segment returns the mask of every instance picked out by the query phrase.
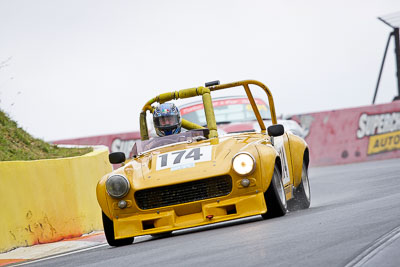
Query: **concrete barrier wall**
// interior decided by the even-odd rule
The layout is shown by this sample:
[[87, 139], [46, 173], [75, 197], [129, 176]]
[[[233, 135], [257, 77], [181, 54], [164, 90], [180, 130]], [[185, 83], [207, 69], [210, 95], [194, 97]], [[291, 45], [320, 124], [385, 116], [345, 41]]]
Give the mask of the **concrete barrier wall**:
[[296, 115], [291, 118], [296, 120], [307, 133], [305, 139], [309, 145], [310, 149], [310, 164], [314, 166], [332, 165], [395, 158], [400, 157], [400, 101], [396, 101], [391, 103], [353, 108], [313, 113]]
[[58, 241], [68, 237], [75, 237], [96, 230], [102, 230], [101, 211], [97, 203], [95, 191], [97, 181], [105, 174], [111, 171], [112, 167], [108, 161], [108, 150], [104, 148], [82, 156], [69, 158], [31, 161], [18, 161], [0, 162], [0, 252], [4, 252], [16, 247]]

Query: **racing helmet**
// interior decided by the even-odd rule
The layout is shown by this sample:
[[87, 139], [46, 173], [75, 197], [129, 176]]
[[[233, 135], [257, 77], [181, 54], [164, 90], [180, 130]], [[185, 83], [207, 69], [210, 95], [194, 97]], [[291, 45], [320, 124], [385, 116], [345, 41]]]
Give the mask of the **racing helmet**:
[[181, 129], [181, 115], [178, 107], [177, 107], [172, 103], [163, 103], [156, 107], [153, 112], [153, 121], [155, 130], [158, 136], [165, 136], [173, 134], [180, 133]]

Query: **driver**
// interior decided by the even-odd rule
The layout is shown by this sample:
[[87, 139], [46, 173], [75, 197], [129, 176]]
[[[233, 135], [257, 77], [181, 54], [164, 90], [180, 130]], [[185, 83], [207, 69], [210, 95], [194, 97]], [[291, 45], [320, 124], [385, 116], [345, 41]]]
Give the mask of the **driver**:
[[165, 136], [180, 133], [181, 129], [181, 115], [179, 109], [172, 103], [164, 103], [159, 105], [154, 109], [153, 114], [153, 121], [156, 132], [158, 136]]

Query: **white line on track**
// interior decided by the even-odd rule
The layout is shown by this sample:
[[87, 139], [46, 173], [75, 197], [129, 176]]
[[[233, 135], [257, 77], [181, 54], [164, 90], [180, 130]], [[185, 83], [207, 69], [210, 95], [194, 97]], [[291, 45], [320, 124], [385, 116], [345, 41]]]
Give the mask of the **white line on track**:
[[93, 246], [88, 248], [85, 248], [73, 251], [60, 254], [43, 258], [29, 261], [23, 262], [12, 266], [21, 266], [39, 262], [44, 261], [51, 259], [62, 257], [64, 256], [78, 253], [102, 247], [109, 246], [107, 243], [106, 244], [102, 244]]
[[347, 264], [346, 263], [345, 267], [358, 267], [362, 266], [371, 259], [378, 253], [388, 246], [395, 240], [400, 237], [400, 226], [398, 226], [378, 239], [374, 242], [365, 250], [351, 261]]

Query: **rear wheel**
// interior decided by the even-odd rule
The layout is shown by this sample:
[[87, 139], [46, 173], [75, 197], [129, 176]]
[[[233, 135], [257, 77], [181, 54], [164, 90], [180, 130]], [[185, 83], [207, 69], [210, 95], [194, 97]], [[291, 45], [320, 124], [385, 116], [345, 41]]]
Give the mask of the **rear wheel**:
[[134, 240], [134, 237], [121, 239], [115, 239], [113, 222], [114, 221], [110, 220], [102, 211], [102, 216], [104, 231], [106, 238], [107, 241], [110, 246], [122, 246], [132, 244]]
[[303, 162], [302, 173], [302, 178], [299, 186], [293, 191], [294, 197], [288, 203], [288, 207], [290, 211], [293, 211], [302, 209], [306, 209], [310, 207], [311, 200], [311, 196], [309, 183], [308, 174], [308, 170], [306, 166], [305, 162]]
[[279, 217], [285, 215], [287, 211], [287, 204], [286, 197], [283, 185], [281, 171], [278, 165], [275, 165], [273, 176], [269, 187], [264, 194], [265, 201], [267, 206], [267, 212], [261, 215], [265, 219]]

